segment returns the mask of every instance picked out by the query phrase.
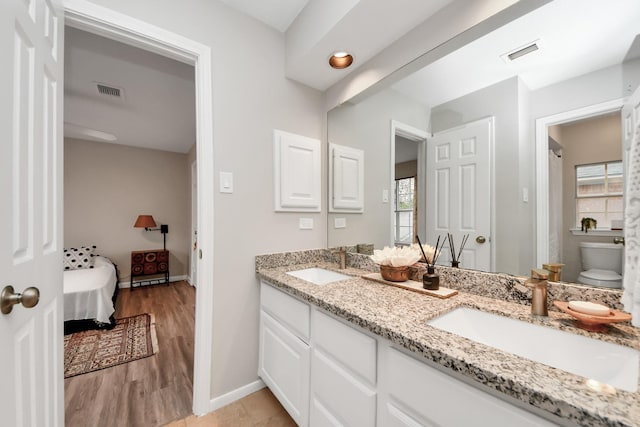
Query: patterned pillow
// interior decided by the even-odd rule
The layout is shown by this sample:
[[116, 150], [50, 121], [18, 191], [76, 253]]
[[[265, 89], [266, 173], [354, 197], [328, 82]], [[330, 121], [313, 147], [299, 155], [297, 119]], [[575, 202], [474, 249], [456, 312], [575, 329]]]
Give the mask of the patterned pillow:
[[64, 270], [72, 270], [81, 269], [94, 268], [94, 251], [97, 246], [82, 246], [79, 248], [64, 248], [63, 261]]

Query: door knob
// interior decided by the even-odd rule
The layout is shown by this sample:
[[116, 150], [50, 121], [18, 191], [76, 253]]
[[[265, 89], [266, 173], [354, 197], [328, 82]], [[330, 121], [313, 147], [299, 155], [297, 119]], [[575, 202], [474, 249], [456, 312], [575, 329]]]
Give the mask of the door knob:
[[477, 236], [475, 240], [476, 240], [476, 242], [480, 244], [484, 244], [486, 242], [486, 238], [483, 236]]
[[34, 307], [39, 301], [39, 290], [34, 287], [29, 287], [24, 290], [22, 294], [15, 292], [13, 286], [5, 286], [0, 295], [0, 311], [4, 314], [9, 314], [12, 310], [13, 306], [17, 304], [21, 304], [26, 308]]

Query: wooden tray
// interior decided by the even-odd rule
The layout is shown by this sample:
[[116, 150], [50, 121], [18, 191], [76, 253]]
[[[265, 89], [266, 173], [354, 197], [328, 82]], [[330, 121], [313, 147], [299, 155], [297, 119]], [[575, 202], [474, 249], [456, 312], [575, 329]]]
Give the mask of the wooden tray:
[[612, 323], [616, 323], [631, 320], [631, 315], [627, 313], [611, 309], [608, 316], [597, 316], [579, 312], [569, 308], [569, 302], [554, 301], [554, 305], [564, 312], [567, 313], [576, 318], [576, 326], [589, 331], [596, 332], [607, 332], [607, 324]]
[[428, 290], [423, 288], [422, 282], [412, 281], [414, 280], [408, 280], [404, 282], [393, 282], [383, 279], [380, 273], [372, 273], [361, 276], [362, 278], [388, 285], [435, 297], [445, 299], [458, 294], [457, 290], [446, 288], [441, 286], [438, 290]]

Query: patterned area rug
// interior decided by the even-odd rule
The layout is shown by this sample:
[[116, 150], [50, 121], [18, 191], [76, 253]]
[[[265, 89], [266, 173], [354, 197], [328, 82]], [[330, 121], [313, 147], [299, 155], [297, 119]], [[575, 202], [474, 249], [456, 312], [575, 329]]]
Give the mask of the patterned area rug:
[[157, 352], [157, 341], [153, 314], [142, 314], [117, 320], [115, 327], [111, 330], [89, 330], [66, 335], [64, 339], [64, 377], [66, 378], [111, 367], [151, 356]]

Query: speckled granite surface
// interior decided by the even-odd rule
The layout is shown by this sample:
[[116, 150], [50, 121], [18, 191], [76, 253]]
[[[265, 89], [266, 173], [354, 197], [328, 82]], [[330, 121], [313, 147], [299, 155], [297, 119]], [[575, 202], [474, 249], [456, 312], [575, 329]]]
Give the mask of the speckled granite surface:
[[[356, 265], [340, 271], [355, 278], [322, 286], [314, 285], [286, 274], [287, 271], [317, 266], [336, 270], [336, 264], [327, 262], [330, 256], [326, 250], [295, 252], [296, 263], [284, 254], [256, 256], [257, 276], [284, 291], [378, 335], [427, 359], [457, 372], [488, 387], [580, 425], [589, 426], [640, 426], [640, 392], [634, 393], [618, 390], [608, 393], [599, 393], [588, 387], [585, 378], [516, 356], [437, 329], [427, 325], [426, 321], [460, 306], [466, 306], [635, 348], [640, 350], [640, 330], [624, 323], [611, 326], [608, 334], [591, 333], [574, 327], [572, 316], [552, 310], [549, 318], [533, 318], [526, 302], [529, 297], [521, 280], [512, 276], [442, 268], [441, 279], [447, 281], [445, 286], [459, 289], [459, 295], [443, 300], [422, 295], [363, 279], [358, 276], [374, 270], [376, 265], [369, 265], [362, 256], [349, 254], [349, 261]], [[566, 295], [578, 295], [578, 290], [569, 285], [551, 283], [549, 293], [560, 300]], [[605, 290], [603, 298], [601, 290], [580, 288], [581, 299], [586, 299], [584, 292], [594, 292], [600, 300], [608, 298], [615, 299], [616, 294]]]

